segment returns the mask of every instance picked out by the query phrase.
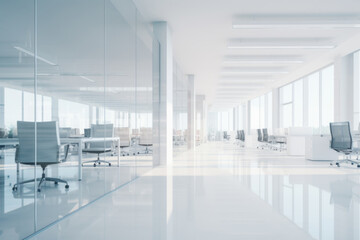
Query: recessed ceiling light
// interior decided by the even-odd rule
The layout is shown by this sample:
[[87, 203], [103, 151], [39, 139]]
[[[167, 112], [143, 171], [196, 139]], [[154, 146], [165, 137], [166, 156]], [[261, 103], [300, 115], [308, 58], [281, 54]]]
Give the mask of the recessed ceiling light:
[[228, 48], [231, 49], [331, 49], [335, 48], [335, 45], [228, 45]]
[[286, 74], [290, 72], [287, 71], [223, 71], [222, 74]]
[[310, 24], [312, 23], [306, 24], [285, 24], [281, 23], [275, 24], [265, 24], [263, 23], [259, 24], [255, 23], [253, 24], [233, 24], [233, 29], [272, 29], [293, 28], [300, 29], [321, 28], [329, 29], [338, 28], [360, 28], [360, 24], [335, 24], [331, 23], [317, 24]]
[[79, 77], [90, 82], [95, 83], [95, 80], [89, 78], [85, 76], [80, 75]]
[[[14, 48], [21, 52], [25, 53], [33, 57], [36, 55], [32, 52], [23, 48], [16, 46], [14, 46]], [[58, 65], [44, 58], [39, 56], [38, 54], [35, 58], [41, 61], [53, 66], [57, 66]]]
[[360, 15], [351, 15], [346, 15], [283, 15], [247, 15], [236, 18], [232, 25], [233, 29], [280, 29], [284, 28], [297, 29], [319, 29], [348, 28], [360, 28]]
[[233, 63], [250, 64], [300, 64], [304, 62], [305, 61], [299, 60], [263, 60], [249, 60], [237, 59], [234, 59], [230, 60], [224, 60], [224, 63]]

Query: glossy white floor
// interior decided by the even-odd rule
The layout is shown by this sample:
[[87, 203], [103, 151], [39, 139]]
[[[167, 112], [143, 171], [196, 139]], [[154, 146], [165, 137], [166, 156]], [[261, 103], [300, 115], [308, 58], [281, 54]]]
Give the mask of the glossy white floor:
[[174, 160], [174, 166], [170, 168], [161, 167], [155, 168], [133, 182], [97, 201], [81, 211], [75, 213], [37, 235], [34, 239], [189, 239], [337, 239], [359, 239], [360, 211], [360, 170], [352, 166], [332, 167], [326, 162], [309, 162], [300, 157], [289, 157], [282, 153], [265, 150], [242, 149], [231, 143], [212, 142], [198, 147], [195, 151], [177, 155]]
[[[67, 180], [70, 186], [69, 190], [65, 190], [64, 184], [60, 183], [57, 187], [52, 183], [47, 183], [42, 186], [42, 191], [36, 194], [36, 202], [34, 194], [34, 184], [30, 183], [19, 186], [18, 191], [12, 191], [13, 184], [20, 181], [34, 178], [34, 168], [22, 165], [17, 179], [14, 149], [8, 149], [1, 154], [0, 165], [0, 239], [21, 239], [33, 233], [35, 228], [40, 229], [76, 210], [94, 200], [128, 182], [152, 168], [152, 155], [121, 156], [121, 166], [117, 168], [117, 156], [109, 156], [105, 158], [113, 163], [111, 167], [101, 165], [95, 168], [90, 164], [83, 167], [83, 177], [82, 181], [78, 181], [78, 158], [76, 154], [70, 157], [67, 162], [55, 165], [52, 165], [47, 168], [47, 176], [58, 177], [62, 179]], [[88, 156], [84, 156], [86, 161], [97, 157], [89, 154]], [[41, 176], [41, 169], [37, 168], [37, 176]], [[36, 211], [38, 217], [34, 217]]]

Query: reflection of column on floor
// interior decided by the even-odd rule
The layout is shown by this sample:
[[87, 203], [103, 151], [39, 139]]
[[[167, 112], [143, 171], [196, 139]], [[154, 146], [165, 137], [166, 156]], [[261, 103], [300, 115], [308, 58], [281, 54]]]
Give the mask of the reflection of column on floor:
[[166, 173], [162, 176], [156, 177], [152, 177], [152, 211], [153, 221], [152, 220], [153, 227], [153, 239], [162, 240], [169, 240], [173, 239], [173, 210], [173, 200], [174, 202], [173, 193], [173, 175], [172, 168], [167, 168]]

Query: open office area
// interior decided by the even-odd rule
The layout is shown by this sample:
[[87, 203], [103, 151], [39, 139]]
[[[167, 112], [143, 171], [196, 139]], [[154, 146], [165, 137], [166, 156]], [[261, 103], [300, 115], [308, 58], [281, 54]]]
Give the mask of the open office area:
[[2, 0], [0, 4], [0, 239], [190, 239], [360, 239], [360, 2], [353, 0], [336, 1], [330, 0], [291, 2], [258, 0], [250, 2], [234, 0], [219, 1], [119, 0]]

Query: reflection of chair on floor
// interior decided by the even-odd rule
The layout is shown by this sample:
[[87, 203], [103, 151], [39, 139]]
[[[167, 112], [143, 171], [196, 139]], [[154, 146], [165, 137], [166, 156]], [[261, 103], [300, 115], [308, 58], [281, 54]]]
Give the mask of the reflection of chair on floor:
[[153, 151], [148, 147], [151, 147], [153, 145], [152, 140], [152, 128], [142, 128], [141, 127], [140, 132], [139, 146], [141, 146], [145, 147], [144, 153], [147, 154]]
[[[65, 189], [69, 188], [67, 181], [57, 178], [45, 177], [45, 169], [48, 165], [60, 163], [66, 161], [68, 155], [69, 145], [60, 145], [59, 129], [58, 128], [57, 122], [38, 122], [36, 131], [37, 133], [37, 144], [35, 149], [35, 122], [25, 122], [17, 121], [18, 131], [19, 145], [16, 151], [15, 162], [28, 165], [40, 165], [43, 171], [42, 177], [36, 179], [39, 182], [38, 187], [38, 192], [40, 192], [42, 183], [46, 181], [50, 181], [56, 184], [60, 182], [65, 183]], [[30, 179], [13, 185], [13, 191], [16, 191], [19, 185], [32, 182], [35, 182], [35, 179]], [[61, 154], [61, 150], [64, 150], [63, 155]], [[36, 154], [36, 163], [35, 160], [35, 152]]]
[[126, 155], [130, 156], [130, 152], [123, 149], [131, 147], [130, 146], [131, 139], [130, 138], [130, 128], [128, 127], [123, 127], [121, 128], [116, 128], [114, 129], [114, 133], [115, 137], [120, 137], [120, 146], [116, 146], [119, 147], [123, 150], [121, 150], [121, 155], [125, 156]]
[[[105, 141], [105, 140], [101, 142], [92, 142], [89, 144], [89, 148], [83, 150], [83, 152], [87, 153], [98, 154], [98, 156], [96, 160], [86, 161], [81, 164], [89, 163], [93, 163], [94, 168], [97, 164], [106, 163], [110, 166], [112, 165], [109, 161], [101, 160], [100, 158], [100, 154], [113, 151], [112, 150], [112, 145], [113, 141]], [[113, 124], [93, 124], [91, 127], [91, 136], [94, 138], [100, 138], [113, 137], [114, 133], [114, 131]]]

